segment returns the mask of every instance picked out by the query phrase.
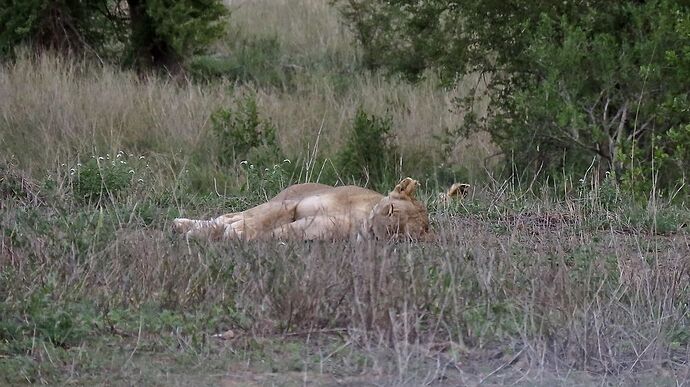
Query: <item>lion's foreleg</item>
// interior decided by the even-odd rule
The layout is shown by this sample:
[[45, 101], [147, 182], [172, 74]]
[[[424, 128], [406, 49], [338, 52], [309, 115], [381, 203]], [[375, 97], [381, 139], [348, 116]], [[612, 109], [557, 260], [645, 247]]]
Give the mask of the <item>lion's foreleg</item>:
[[285, 200], [280, 202], [268, 202], [246, 211], [242, 219], [234, 222], [226, 229], [225, 233], [242, 239], [249, 240], [257, 239], [271, 236], [272, 230], [283, 225], [293, 222], [295, 219], [298, 202]]
[[275, 228], [294, 221], [298, 201], [271, 201], [257, 206], [242, 212], [222, 215], [210, 220], [200, 220], [181, 218], [173, 219], [173, 232], [186, 234], [187, 238], [212, 239], [244, 239], [248, 240], [260, 238], [268, 234]]
[[279, 226], [272, 230], [271, 237], [283, 240], [306, 240], [329, 239], [345, 239], [351, 234], [350, 225], [350, 221], [345, 217], [320, 215], [318, 216], [312, 216], [298, 219], [293, 222]]

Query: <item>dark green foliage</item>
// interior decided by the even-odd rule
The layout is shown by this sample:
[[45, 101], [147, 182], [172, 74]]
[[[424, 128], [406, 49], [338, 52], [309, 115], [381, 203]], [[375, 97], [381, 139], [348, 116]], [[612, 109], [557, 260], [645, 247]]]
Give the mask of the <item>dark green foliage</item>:
[[341, 177], [347, 179], [353, 179], [358, 182], [377, 187], [383, 183], [390, 183], [395, 179], [394, 168], [398, 155], [397, 147], [393, 144], [391, 135], [392, 125], [390, 118], [379, 117], [375, 115], [370, 115], [360, 107], [356, 113], [350, 130], [346, 138], [346, 143], [336, 156], [336, 166]]
[[127, 0], [130, 19], [130, 30], [129, 61], [139, 68], [147, 68], [151, 66], [163, 67], [172, 72], [178, 72], [183, 58], [202, 52], [207, 46], [224, 33], [226, 24], [225, 18], [228, 14], [228, 9], [218, 0]]
[[[543, 17], [537, 24], [526, 54], [533, 64], [532, 75], [512, 93], [512, 114], [499, 115], [491, 129], [494, 137], [502, 148], [515, 156], [516, 161], [534, 170], [543, 166], [554, 172], [566, 168], [582, 174], [593, 158], [597, 159], [600, 178], [608, 171], [612, 171], [640, 193], [647, 193], [651, 190], [652, 162], [658, 173], [658, 185], [669, 189], [684, 177], [676, 171], [689, 169], [690, 160], [675, 148], [687, 143], [678, 130], [690, 123], [690, 111], [670, 107], [681, 101], [687, 101], [690, 91], [685, 80], [686, 66], [668, 60], [669, 53], [683, 52], [690, 43], [690, 37], [678, 34], [680, 9], [669, 2], [652, 2], [644, 5], [620, 4], [609, 6], [607, 10], [589, 9], [586, 15], [557, 18]], [[673, 154], [674, 159], [661, 162], [666, 149]], [[539, 147], [538, 155], [532, 150]]]
[[19, 355], [31, 350], [36, 341], [49, 343], [54, 346], [67, 348], [78, 344], [97, 329], [96, 320], [96, 312], [91, 304], [66, 302], [59, 299], [52, 294], [53, 290], [50, 284], [35, 290], [27, 299], [14, 300], [10, 299], [0, 304], [0, 354], [7, 353], [14, 355]]
[[233, 166], [244, 159], [258, 167], [263, 167], [274, 164], [282, 159], [281, 153], [276, 138], [276, 129], [270, 121], [260, 116], [255, 98], [252, 94], [238, 102], [235, 109], [221, 109], [215, 112], [211, 118], [212, 125], [211, 130], [217, 145], [217, 158], [220, 165], [227, 166]]
[[103, 196], [116, 195], [121, 191], [129, 187], [134, 173], [127, 164], [121, 164], [118, 159], [113, 161], [107, 160], [102, 160], [92, 159], [75, 170], [73, 190], [74, 194], [77, 199], [88, 201], [99, 201]]
[[[657, 187], [668, 189], [681, 184], [690, 165], [688, 150], [690, 118], [688, 76], [690, 65], [690, 13], [687, 2], [667, 0], [641, 2], [626, 0], [611, 2], [560, 1], [532, 2], [527, 0], [467, 2], [441, 0], [424, 2], [397, 1], [377, 2], [355, 0], [337, 3], [352, 26], [364, 49], [366, 62], [373, 67], [384, 67], [416, 80], [428, 69], [435, 69], [448, 84], [467, 73], [477, 72], [483, 76], [467, 99], [458, 101], [459, 108], [468, 112], [458, 134], [487, 130], [503, 152], [511, 171], [557, 176], [571, 173], [581, 177], [594, 159], [596, 173], [603, 179], [605, 171], [615, 171], [620, 180], [640, 192], [649, 193], [653, 174], [658, 178]], [[488, 116], [478, 116], [472, 109], [480, 98], [490, 98]]]
[[0, 56], [12, 55], [15, 47], [26, 42], [37, 48], [92, 54], [103, 51], [108, 40], [115, 37], [107, 18], [109, 2], [102, 0], [88, 0], [84, 1], [68, 0], [28, 0], [24, 1], [2, 0], [0, 4]]
[[224, 33], [228, 11], [220, 0], [130, 0], [125, 1], [101, 0], [78, 1], [74, 0], [33, 0], [23, 1], [1, 0], [0, 8], [0, 56], [11, 57], [18, 46], [27, 45], [40, 51], [48, 49], [66, 53], [79, 53], [118, 63], [127, 63], [141, 70], [148, 69], [153, 66], [166, 69], [171, 72], [177, 72], [181, 69], [185, 58], [203, 51], [212, 42]]
[[214, 40], [225, 32], [226, 19], [222, 18], [229, 13], [221, 1], [213, 0], [146, 0], [146, 11], [154, 23], [156, 34], [170, 45], [177, 54], [183, 56], [200, 52]]
[[383, 67], [402, 73], [409, 79], [418, 79], [427, 68], [436, 68], [447, 82], [454, 82], [457, 76], [475, 70], [488, 70], [519, 65], [521, 54], [528, 42], [524, 35], [525, 26], [529, 26], [543, 11], [555, 16], [577, 9], [583, 1], [565, 2], [556, 1], [536, 2], [525, 0], [499, 1], [460, 1], [438, 0], [419, 2], [405, 0], [378, 2], [363, 0], [332, 0], [340, 9], [345, 18], [349, 21], [364, 50], [365, 63], [371, 67]]

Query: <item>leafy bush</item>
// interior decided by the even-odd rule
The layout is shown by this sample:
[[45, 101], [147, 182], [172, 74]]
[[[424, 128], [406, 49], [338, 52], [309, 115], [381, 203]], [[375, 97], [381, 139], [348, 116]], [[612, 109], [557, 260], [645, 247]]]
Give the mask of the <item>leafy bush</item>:
[[152, 66], [163, 67], [168, 71], [175, 72], [179, 70], [185, 58], [202, 51], [225, 32], [228, 10], [221, 0], [128, 0], [125, 5], [106, 0], [65, 1], [31, 0], [18, 2], [3, 2], [0, 8], [0, 56], [13, 56], [17, 47], [27, 44], [38, 50], [55, 50], [65, 53], [84, 53], [99, 59], [131, 64], [141, 70], [147, 69]]
[[[49, 285], [35, 290], [27, 299], [19, 300], [14, 300], [4, 304], [0, 309], [0, 340], [15, 343], [13, 347], [0, 348], [15, 353], [22, 353], [30, 348], [32, 339], [42, 339], [56, 346], [66, 347], [76, 345], [88, 335], [93, 333], [97, 319], [96, 313], [92, 305], [52, 300], [52, 290]], [[21, 319], [15, 318], [22, 315]]]
[[369, 185], [376, 186], [395, 180], [394, 167], [399, 154], [391, 136], [392, 123], [391, 119], [368, 114], [361, 107], [356, 113], [344, 146], [336, 156], [336, 167], [343, 178], [351, 178], [357, 181], [365, 182]]
[[102, 47], [108, 44], [108, 40], [115, 36], [107, 34], [109, 25], [107, 17], [101, 11], [106, 2], [102, 0], [89, 0], [77, 2], [69, 1], [27, 0], [18, 2], [13, 1], [9, 2], [3, 1], [0, 10], [0, 23], [3, 27], [0, 31], [0, 56], [11, 56], [15, 48], [23, 43], [32, 43], [35, 47], [65, 51], [84, 52], [90, 47]]
[[[499, 2], [458, 2], [449, 0], [428, 2], [372, 2], [364, 0], [336, 1], [364, 49], [365, 61], [372, 67], [384, 67], [416, 81], [429, 69], [434, 69], [450, 85], [465, 74], [480, 73], [480, 81], [458, 105], [467, 115], [457, 135], [486, 130], [503, 152], [508, 171], [553, 177], [568, 174], [581, 176], [595, 157], [600, 180], [608, 170], [637, 190], [650, 192], [654, 175], [658, 186], [667, 189], [683, 185], [690, 162], [688, 136], [690, 90], [687, 86], [690, 64], [690, 8], [686, 2], [672, 0], [595, 2], [537, 2], [522, 0]], [[478, 116], [473, 107], [488, 98], [490, 102], [487, 116]]]
[[[141, 167], [138, 162], [129, 159], [123, 151], [117, 153], [115, 157], [111, 159], [109, 154], [105, 156], [94, 157], [82, 165], [78, 163], [75, 168], [69, 170], [74, 197], [80, 200], [91, 202], [101, 201], [104, 197], [108, 197], [116, 198], [120, 193], [126, 191], [132, 184], [134, 180], [144, 182], [141, 178], [143, 172]], [[140, 159], [144, 159], [142, 155]]]
[[217, 144], [217, 162], [223, 166], [236, 166], [239, 161], [251, 159], [255, 165], [262, 167], [276, 164], [283, 157], [276, 139], [276, 128], [270, 121], [260, 116], [257, 106], [256, 97], [250, 95], [237, 102], [235, 109], [220, 109], [211, 115], [211, 132]]

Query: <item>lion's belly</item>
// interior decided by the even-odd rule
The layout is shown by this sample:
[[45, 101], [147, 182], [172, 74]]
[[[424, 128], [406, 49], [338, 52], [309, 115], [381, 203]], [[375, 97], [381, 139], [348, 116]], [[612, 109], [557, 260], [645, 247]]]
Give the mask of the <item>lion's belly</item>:
[[377, 195], [352, 195], [348, 196], [329, 194], [316, 195], [302, 199], [299, 203], [296, 209], [296, 220], [310, 217], [327, 216], [337, 219], [342, 219], [342, 226], [349, 229], [362, 223], [368, 216], [374, 206], [380, 199]]

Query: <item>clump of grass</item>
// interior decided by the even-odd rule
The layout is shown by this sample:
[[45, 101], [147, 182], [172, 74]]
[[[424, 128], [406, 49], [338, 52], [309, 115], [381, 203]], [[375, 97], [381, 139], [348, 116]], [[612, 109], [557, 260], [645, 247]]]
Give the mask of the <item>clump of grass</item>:
[[120, 150], [112, 158], [109, 153], [104, 156], [93, 156], [83, 164], [79, 163], [69, 170], [69, 184], [75, 198], [87, 202], [100, 202], [104, 199], [115, 199], [123, 192], [138, 184], [144, 184], [147, 173], [148, 164], [144, 165], [145, 156], [135, 157]]
[[391, 135], [392, 127], [390, 119], [367, 114], [361, 107], [356, 113], [345, 144], [335, 158], [335, 166], [342, 178], [351, 179], [372, 186], [379, 186], [385, 182], [389, 184], [395, 179], [395, 166], [399, 155]]
[[276, 128], [269, 120], [259, 114], [255, 97], [251, 94], [238, 101], [236, 109], [220, 109], [211, 116], [212, 125], [211, 132], [217, 146], [217, 156], [219, 164], [223, 166], [235, 166], [242, 160], [252, 159], [261, 166], [272, 164], [283, 158], [276, 139]]
[[[28, 174], [17, 167], [16, 161], [12, 160], [0, 159], [0, 197], [3, 203], [13, 202], [17, 201], [26, 205], [34, 205], [42, 201], [42, 197], [40, 188], [33, 178]], [[0, 203], [0, 209], [5, 207]]]

